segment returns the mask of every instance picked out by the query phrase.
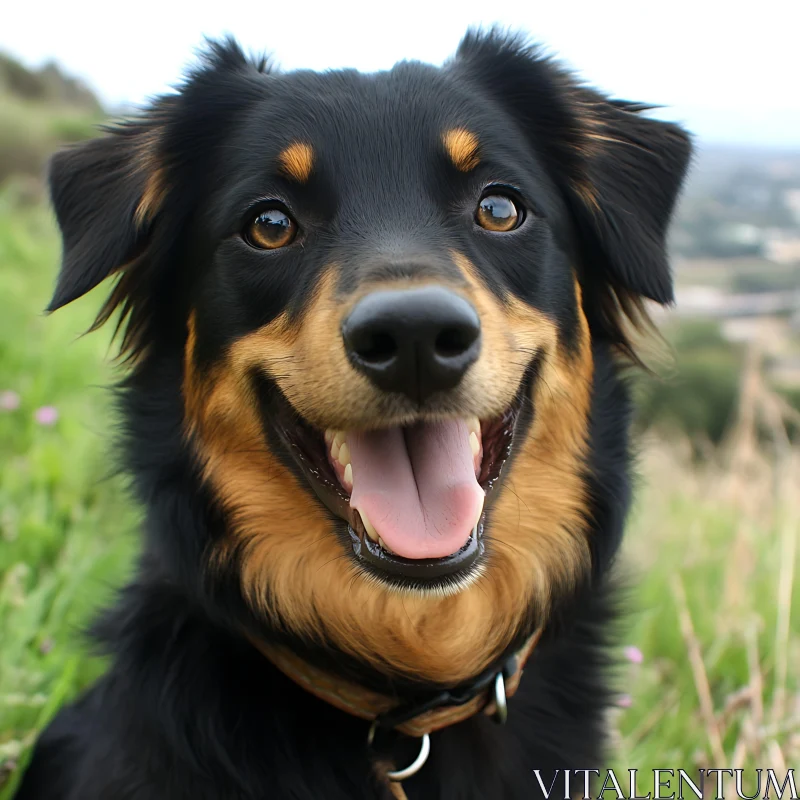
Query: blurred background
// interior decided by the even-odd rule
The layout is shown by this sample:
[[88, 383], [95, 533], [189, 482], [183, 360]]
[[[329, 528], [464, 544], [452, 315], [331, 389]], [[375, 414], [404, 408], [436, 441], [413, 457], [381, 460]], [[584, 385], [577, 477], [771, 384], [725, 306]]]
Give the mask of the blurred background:
[[666, 344], [650, 339], [644, 351], [654, 373], [636, 375], [639, 489], [622, 563], [631, 612], [620, 628], [617, 704], [611, 714], [615, 767], [632, 768], [758, 767], [781, 769], [800, 764], [800, 603], [797, 579], [800, 491], [800, 102], [797, 36], [800, 8], [795, 0], [763, 0], [745, 15], [720, 2], [673, 2], [666, 6], [616, 0], [542, 8], [505, 6], [495, 16], [485, 3], [464, 0], [456, 6], [414, 0], [392, 7], [351, 2], [232, 7], [228, 4], [138, 2], [132, 5], [48, 2], [6, 7], [0, 38], [0, 799], [9, 798], [34, 736], [58, 708], [104, 668], [102, 661], [89, 656], [80, 632], [88, 617], [128, 575], [136, 549], [137, 513], [127, 499], [123, 480], [113, 474], [108, 386], [117, 374], [108, 330], [81, 338], [107, 289], [102, 288], [48, 319], [43, 313], [57, 268], [60, 247], [43, 188], [44, 165], [54, 148], [98, 134], [96, 126], [173, 87], [204, 37], [233, 33], [250, 51], [272, 51], [282, 67], [382, 69], [405, 57], [440, 63], [453, 52], [467, 25], [498, 23], [527, 32], [596, 86], [616, 96], [662, 104], [657, 116], [682, 122], [696, 135], [697, 156], [670, 235], [678, 304], [654, 315]]

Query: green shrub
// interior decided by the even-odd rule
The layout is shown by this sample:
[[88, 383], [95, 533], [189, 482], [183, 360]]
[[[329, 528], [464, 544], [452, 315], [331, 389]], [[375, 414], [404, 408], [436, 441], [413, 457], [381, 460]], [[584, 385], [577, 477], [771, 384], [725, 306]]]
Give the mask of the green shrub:
[[0, 185], [20, 176], [42, 177], [49, 156], [61, 145], [82, 140], [97, 134], [97, 125], [104, 117], [101, 106], [90, 90], [77, 81], [66, 76], [54, 65], [48, 65], [38, 70], [30, 70], [7, 56], [0, 53]]
[[[654, 428], [664, 431], [678, 431], [697, 441], [708, 441], [719, 444], [736, 415], [744, 356], [743, 347], [729, 342], [722, 336], [719, 324], [713, 320], [691, 320], [677, 323], [665, 329], [664, 333], [674, 359], [673, 369], [654, 375], [641, 376], [636, 382], [637, 424], [640, 430]], [[780, 393], [796, 408], [800, 409], [800, 390], [792, 391], [781, 389]], [[789, 426], [789, 434], [796, 434], [796, 426]]]
[[65, 144], [85, 139], [97, 134], [97, 126], [102, 117], [62, 106], [51, 106], [34, 103], [0, 92], [0, 185], [13, 176], [25, 175], [38, 177], [43, 174], [48, 158], [56, 149]]
[[726, 350], [693, 350], [676, 351], [676, 373], [672, 376], [642, 377], [637, 387], [637, 423], [642, 428], [656, 427], [681, 431], [693, 439], [707, 439], [714, 443], [720, 442], [734, 416], [737, 401], [741, 366], [741, 356], [730, 348]]
[[71, 115], [54, 117], [49, 127], [52, 136], [59, 144], [76, 142], [96, 136], [98, 132], [97, 119], [93, 117]]

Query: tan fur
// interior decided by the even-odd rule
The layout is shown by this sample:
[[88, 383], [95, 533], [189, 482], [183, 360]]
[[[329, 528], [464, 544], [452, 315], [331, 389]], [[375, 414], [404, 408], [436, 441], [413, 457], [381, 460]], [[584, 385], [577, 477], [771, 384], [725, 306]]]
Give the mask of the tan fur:
[[194, 427], [200, 420], [204, 413], [203, 404], [203, 397], [199, 380], [194, 367], [194, 356], [196, 344], [196, 318], [193, 310], [187, 321], [187, 335], [184, 350], [184, 370], [182, 388], [185, 422], [194, 432]]
[[198, 376], [193, 368], [193, 322], [189, 328], [184, 385], [187, 427], [204, 466], [204, 475], [231, 517], [230, 541], [215, 556], [223, 561], [235, 546], [243, 548], [241, 583], [253, 608], [280, 619], [291, 631], [314, 640], [326, 640], [383, 671], [453, 684], [480, 673], [508, 644], [532, 601], [545, 613], [553, 590], [571, 586], [588, 566], [588, 545], [585, 537], [586, 499], [582, 480], [592, 364], [588, 327], [582, 314], [578, 356], [567, 357], [559, 343], [554, 322], [512, 296], [499, 301], [482, 283], [475, 269], [463, 255], [453, 253], [467, 284], [462, 291], [481, 314], [485, 346], [465, 380], [484, 420], [504, 410], [513, 400], [525, 368], [536, 353], [542, 353], [543, 365], [535, 395], [536, 421], [526, 441], [518, 441], [515, 465], [494, 503], [488, 526], [490, 557], [487, 571], [470, 586], [450, 597], [405, 594], [391, 590], [360, 573], [332, 529], [328, 516], [267, 448], [245, 376], [255, 366], [273, 377], [292, 404], [309, 419], [345, 429], [364, 419], [362, 407], [380, 412], [369, 384], [348, 366], [338, 333], [340, 320], [347, 310], [335, 297], [335, 268], [329, 269], [303, 318], [291, 322], [285, 315], [232, 345], [226, 359], [208, 375]]
[[143, 193], [134, 213], [134, 223], [138, 227], [152, 221], [160, 209], [166, 196], [166, 188], [162, 168], [157, 168], [148, 175]]
[[[352, 297], [343, 302], [335, 293], [336, 268], [332, 266], [319, 281], [316, 293], [302, 319], [292, 325], [284, 314], [261, 329], [244, 337], [234, 344], [229, 355], [229, 367], [238, 375], [244, 375], [249, 369], [258, 368], [278, 377], [277, 381], [285, 396], [306, 419], [319, 427], [341, 429], [376, 427], [396, 411], [396, 402], [375, 390], [369, 380], [353, 370], [348, 361], [339, 331], [341, 321], [356, 303], [375, 286], [364, 286]], [[555, 346], [555, 325], [540, 313], [530, 309], [521, 312], [514, 306], [505, 307], [475, 281], [464, 287], [451, 287], [472, 302], [481, 316], [484, 346], [480, 360], [469, 370], [456, 393], [461, 414], [486, 419], [501, 415], [516, 395], [523, 372], [535, 349]], [[381, 289], [424, 285], [421, 281], [405, 281], [379, 284]]]
[[586, 173], [589, 163], [602, 155], [603, 148], [613, 144], [626, 144], [621, 140], [609, 134], [606, 121], [601, 112], [608, 104], [598, 102], [593, 96], [582, 89], [573, 88], [566, 95], [571, 99], [572, 107], [578, 126], [577, 130], [579, 141], [576, 148], [585, 162], [584, 169], [580, 170], [580, 174], [575, 174], [570, 181], [574, 192], [593, 214], [598, 215], [603, 213], [596, 187]]
[[587, 179], [581, 179], [572, 182], [573, 189], [583, 203], [594, 215], [598, 215], [602, 214], [602, 210], [596, 190], [595, 186]]
[[455, 128], [445, 132], [443, 136], [443, 142], [448, 155], [458, 171], [467, 172], [475, 168], [480, 162], [478, 153], [479, 149], [479, 141], [475, 134], [463, 128]]
[[314, 159], [314, 155], [313, 148], [308, 144], [300, 142], [294, 142], [287, 147], [280, 153], [278, 158], [283, 172], [292, 179], [300, 183], [305, 183], [311, 175]]
[[[591, 177], [591, 162], [602, 157], [610, 148], [623, 147], [638, 149], [655, 157], [655, 153], [643, 145], [617, 135], [609, 115], [609, 105], [584, 89], [572, 87], [568, 92], [578, 127], [579, 140], [576, 146], [584, 165], [570, 179], [570, 185], [577, 198], [597, 220], [605, 215], [603, 199]], [[600, 307], [616, 343], [613, 349], [621, 361], [647, 368], [639, 353], [637, 340], [645, 333], [660, 338], [642, 297], [619, 286], [609, 287], [599, 296], [593, 297], [593, 301]], [[636, 114], [622, 108], [615, 108], [613, 114]]]
[[136, 169], [147, 175], [143, 192], [134, 213], [134, 224], [139, 227], [153, 220], [163, 204], [167, 191], [164, 171], [159, 162], [158, 154], [159, 134], [156, 129], [142, 134], [137, 147], [137, 156], [135, 162]]

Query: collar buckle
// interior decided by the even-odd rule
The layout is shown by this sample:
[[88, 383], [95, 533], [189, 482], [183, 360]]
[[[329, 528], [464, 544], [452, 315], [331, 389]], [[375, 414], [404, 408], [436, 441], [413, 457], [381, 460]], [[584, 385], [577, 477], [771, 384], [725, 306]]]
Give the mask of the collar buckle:
[[[494, 711], [491, 718], [498, 724], [505, 724], [508, 714], [508, 709], [504, 675], [508, 672], [512, 675], [516, 670], [516, 659], [512, 658], [504, 667], [496, 673], [494, 681]], [[431, 747], [430, 740], [430, 734], [426, 732], [420, 737], [420, 750], [414, 761], [408, 766], [402, 769], [386, 771], [385, 775], [388, 780], [394, 782], [400, 782], [414, 776], [425, 764], [429, 756]], [[381, 717], [377, 717], [371, 724], [367, 736], [367, 743], [370, 748], [373, 744], [378, 727], [381, 726]], [[431, 710], [430, 706], [435, 708], [453, 698], [446, 692], [429, 701], [427, 710]]]

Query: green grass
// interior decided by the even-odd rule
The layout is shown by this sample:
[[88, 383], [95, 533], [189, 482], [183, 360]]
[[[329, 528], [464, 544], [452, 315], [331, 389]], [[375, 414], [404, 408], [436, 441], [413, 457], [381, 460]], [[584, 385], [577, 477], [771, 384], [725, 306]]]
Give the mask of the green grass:
[[[745, 475], [720, 470], [716, 465], [687, 467], [688, 459], [676, 454], [675, 448], [656, 443], [645, 448], [641, 466], [643, 482], [625, 546], [627, 572], [635, 571], [637, 582], [631, 607], [635, 609], [626, 638], [643, 651], [642, 665], [628, 664], [620, 685], [629, 687], [630, 707], [616, 711], [617, 762], [622, 769], [635, 768], [649, 772], [666, 766], [685, 769], [719, 767], [710, 729], [717, 727], [726, 768], [779, 767], [800, 764], [800, 591], [791, 593], [788, 637], [785, 624], [779, 625], [779, 606], [783, 603], [799, 566], [786, 558], [792, 538], [796, 542], [800, 528], [800, 500], [795, 495], [800, 463], [796, 452], [786, 457], [783, 490], [775, 489], [780, 471], [768, 462], [756, 462], [755, 472]], [[713, 722], [700, 711], [698, 684], [703, 681], [690, 665], [688, 650], [693, 638], [681, 629], [681, 614], [691, 619], [714, 712]], [[781, 665], [789, 672], [784, 692], [775, 691], [782, 684]], [[784, 600], [779, 601], [781, 574], [784, 581]]]
[[[111, 467], [109, 396], [103, 388], [112, 381], [108, 331], [81, 337], [100, 301], [97, 292], [50, 317], [43, 315], [58, 262], [58, 241], [50, 215], [38, 207], [20, 209], [0, 193], [0, 390], [19, 394], [20, 408], [0, 412], [0, 798], [9, 799], [34, 737], [56, 711], [102, 671], [102, 662], [89, 656], [80, 629], [126, 577], [135, 551], [137, 514], [126, 499], [122, 480], [108, 477]], [[687, 656], [687, 637], [681, 631], [678, 577], [686, 593], [715, 713], [721, 714], [727, 703], [736, 705], [719, 724], [726, 761], [763, 767], [800, 764], [800, 662], [800, 591], [794, 591], [789, 635], [776, 635], [779, 573], [788, 579], [785, 531], [796, 531], [800, 518], [797, 501], [775, 502], [770, 481], [777, 474], [800, 476], [798, 464], [782, 464], [780, 474], [769, 460], [739, 488], [725, 486], [735, 477], [719, 467], [695, 468], [674, 447], [648, 443], [642, 458], [643, 483], [627, 538], [625, 572], [636, 580], [627, 605], [638, 611], [627, 621], [623, 641], [642, 650], [642, 664], [624, 663], [619, 672], [620, 691], [630, 696], [611, 716], [619, 769], [718, 766], [710, 745], [709, 723], [699, 709], [697, 679]], [[781, 663], [789, 663], [786, 701], [770, 732], [773, 684]], [[36, 410], [52, 405], [60, 415], [54, 426], [36, 422]], [[743, 701], [742, 687], [751, 687]]]
[[[112, 462], [109, 450], [109, 396], [103, 388], [113, 377], [107, 364], [108, 334], [81, 337], [99, 300], [96, 294], [50, 317], [44, 315], [60, 253], [51, 215], [41, 209], [13, 210], [8, 197], [0, 194], [0, 392], [13, 391], [20, 397], [19, 409], [0, 411], [0, 720], [0, 787], [16, 762], [21, 764], [32, 738], [62, 702], [70, 699], [100, 672], [102, 664], [88, 656], [80, 630], [92, 612], [126, 576], [135, 547], [136, 515], [127, 501], [121, 480], [109, 478]], [[54, 406], [59, 416], [54, 425], [38, 424], [35, 418], [37, 408]], [[8, 785], [0, 797], [11, 797]]]

